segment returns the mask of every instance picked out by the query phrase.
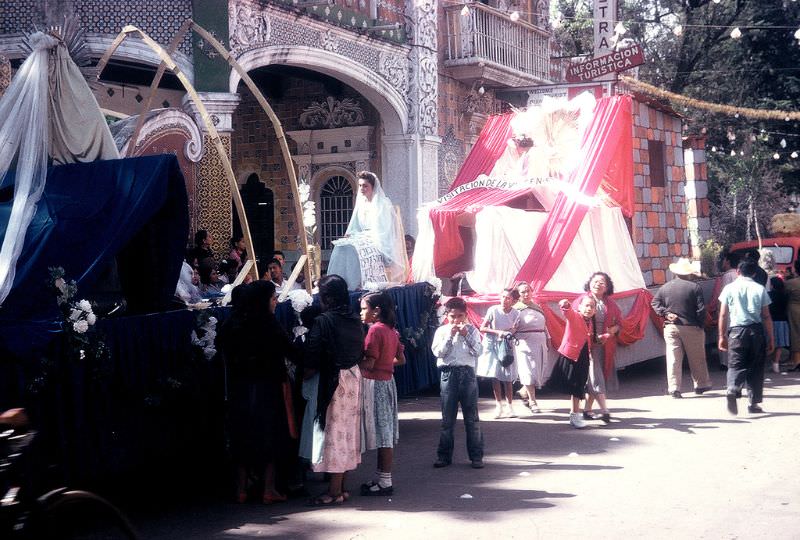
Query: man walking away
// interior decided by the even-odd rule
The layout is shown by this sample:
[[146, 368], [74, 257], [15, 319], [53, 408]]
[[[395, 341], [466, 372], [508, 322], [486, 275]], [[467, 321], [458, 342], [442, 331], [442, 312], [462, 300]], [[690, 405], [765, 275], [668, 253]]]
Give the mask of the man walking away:
[[720, 304], [719, 321], [719, 350], [728, 352], [727, 389], [726, 395], [728, 411], [734, 415], [738, 414], [737, 398], [741, 396], [741, 388], [746, 384], [749, 400], [748, 412], [753, 413], [763, 412], [759, 404], [763, 399], [764, 368], [766, 356], [774, 351], [774, 340], [772, 322], [769, 311], [770, 300], [765, 288], [753, 280], [757, 266], [752, 261], [745, 261], [738, 266], [738, 276], [735, 281], [724, 287], [719, 297]]
[[666, 364], [668, 387], [668, 393], [674, 398], [681, 398], [682, 369], [684, 354], [687, 356], [696, 394], [700, 395], [711, 388], [711, 384], [706, 361], [704, 324], [705, 320], [705, 308], [702, 290], [690, 277], [697, 272], [688, 259], [682, 258], [675, 263], [670, 264], [669, 269], [676, 276], [660, 288], [652, 300], [651, 304], [655, 312], [665, 319], [663, 333], [666, 346]]

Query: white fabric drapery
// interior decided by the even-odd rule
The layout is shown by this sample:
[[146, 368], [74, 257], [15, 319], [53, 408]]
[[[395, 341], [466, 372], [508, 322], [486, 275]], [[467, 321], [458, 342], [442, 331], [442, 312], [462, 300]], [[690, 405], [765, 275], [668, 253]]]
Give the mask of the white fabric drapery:
[[115, 159], [119, 155], [103, 116], [89, 87], [62, 42], [47, 34], [36, 32], [27, 38], [32, 51], [20, 68], [0, 101], [0, 184], [4, 187], [14, 183], [14, 197], [0, 251], [0, 305], [6, 299], [13, 284], [17, 261], [24, 245], [25, 236], [44, 189], [49, 159], [56, 163], [84, 162], [99, 159]]
[[[546, 286], [546, 291], [581, 292], [588, 276], [595, 271], [604, 271], [611, 275], [617, 292], [644, 288], [644, 282], [632, 242], [620, 209], [600, 205], [590, 210], [583, 222], [562, 263]], [[476, 214], [476, 238], [473, 270], [467, 273], [467, 278], [474, 291], [484, 294], [497, 294], [505, 287], [511, 286], [522, 263], [529, 255], [539, 231], [546, 218], [546, 212], [531, 212], [505, 207], [487, 207]]]

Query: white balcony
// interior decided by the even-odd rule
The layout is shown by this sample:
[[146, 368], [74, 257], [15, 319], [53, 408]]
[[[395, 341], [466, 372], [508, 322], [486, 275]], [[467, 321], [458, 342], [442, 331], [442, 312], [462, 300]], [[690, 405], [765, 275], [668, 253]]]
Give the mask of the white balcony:
[[[521, 20], [514, 21], [508, 14], [480, 3], [470, 3], [445, 6], [447, 44], [445, 53], [444, 64], [450, 74], [457, 79], [467, 83], [478, 81], [487, 87], [508, 88], [550, 83], [550, 34], [542, 29]], [[466, 4], [469, 10], [462, 10]]]

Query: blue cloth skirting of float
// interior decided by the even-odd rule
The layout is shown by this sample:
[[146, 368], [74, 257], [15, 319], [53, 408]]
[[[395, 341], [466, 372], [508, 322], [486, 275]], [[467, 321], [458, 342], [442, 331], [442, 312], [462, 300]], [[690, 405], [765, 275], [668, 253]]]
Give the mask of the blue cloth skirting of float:
[[[98, 320], [97, 328], [110, 353], [106, 360], [92, 365], [73, 357], [74, 350], [60, 338], [53, 339], [44, 354], [37, 352], [35, 357], [3, 354], [0, 363], [0, 407], [23, 406], [28, 409], [54, 459], [61, 464], [63, 477], [74, 484], [90, 484], [127, 474], [138, 481], [144, 469], [155, 476], [160, 470], [152, 465], [207, 467], [209, 462], [224, 462], [225, 432], [225, 371], [218, 358], [206, 359], [201, 348], [192, 344], [192, 334], [198, 326], [197, 319], [202, 312], [214, 316], [221, 322], [228, 316], [229, 308], [211, 308], [205, 312], [179, 311]], [[415, 284], [387, 290], [398, 305], [398, 329], [404, 338], [407, 363], [395, 370], [399, 394], [407, 395], [439, 383], [430, 345], [436, 324], [432, 309], [432, 288], [426, 284]], [[278, 306], [276, 317], [289, 330], [296, 325], [291, 303], [285, 302]], [[358, 305], [361, 293], [350, 294], [354, 307]], [[25, 332], [24, 323], [17, 323], [14, 331]]]

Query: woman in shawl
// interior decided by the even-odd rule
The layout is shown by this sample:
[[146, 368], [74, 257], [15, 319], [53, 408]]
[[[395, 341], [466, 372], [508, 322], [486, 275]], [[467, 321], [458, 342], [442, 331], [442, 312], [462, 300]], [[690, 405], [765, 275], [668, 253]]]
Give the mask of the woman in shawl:
[[590, 352], [590, 368], [585, 408], [583, 412], [583, 420], [595, 419], [592, 413], [593, 402], [597, 400], [601, 410], [600, 419], [606, 423], [610, 423], [610, 415], [606, 402], [607, 385], [613, 389], [618, 385], [614, 360], [614, 354], [616, 350], [617, 337], [621, 328], [621, 312], [617, 305], [610, 297], [614, 291], [614, 285], [609, 275], [603, 272], [594, 272], [584, 286], [585, 293], [576, 299], [575, 304], [579, 304], [582, 297], [589, 296], [595, 300], [596, 304], [595, 321], [598, 340], [592, 344]]
[[361, 460], [360, 422], [361, 418], [361, 401], [360, 397], [361, 375], [358, 365], [364, 351], [364, 334], [360, 318], [350, 310], [347, 284], [341, 276], [328, 274], [319, 281], [319, 295], [323, 312], [316, 318], [308, 334], [304, 355], [305, 377], [309, 378], [318, 372], [317, 406], [314, 420], [312, 456], [311, 460], [312, 470], [331, 474], [328, 491], [311, 500], [312, 505], [340, 504], [350, 496], [344, 489], [344, 477], [346, 472], [355, 469]]
[[264, 473], [263, 503], [269, 504], [286, 500], [286, 496], [277, 491], [275, 485], [275, 463], [286, 456], [289, 438], [287, 414], [281, 385], [287, 378], [284, 358], [295, 356], [289, 339], [275, 318], [274, 313], [277, 302], [274, 285], [267, 281], [258, 281], [237, 287], [232, 290], [232, 312], [219, 331], [217, 342], [227, 366], [229, 377], [229, 403], [231, 450], [238, 467], [237, 486], [237, 501], [243, 504], [248, 498], [247, 482], [248, 472]]
[[362, 284], [361, 266], [356, 251], [353, 246], [353, 240], [367, 240], [381, 255], [387, 282], [402, 283], [406, 281], [408, 264], [405, 243], [394, 207], [390, 199], [386, 196], [376, 175], [368, 171], [358, 172], [358, 194], [351, 219], [345, 234], [346, 238], [334, 241], [334, 247], [328, 267], [328, 273], [342, 276], [351, 290], [359, 288]]

